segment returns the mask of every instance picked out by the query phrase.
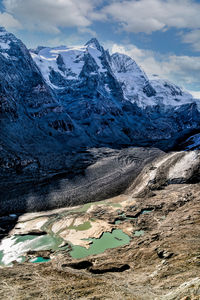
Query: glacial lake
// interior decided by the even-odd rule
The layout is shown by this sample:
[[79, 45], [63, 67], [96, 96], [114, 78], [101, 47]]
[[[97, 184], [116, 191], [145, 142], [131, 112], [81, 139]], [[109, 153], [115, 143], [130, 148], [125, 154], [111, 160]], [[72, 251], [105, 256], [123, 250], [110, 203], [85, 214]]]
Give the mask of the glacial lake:
[[90, 255], [93, 255], [103, 253], [105, 250], [114, 248], [126, 245], [130, 243], [130, 237], [121, 230], [117, 229], [112, 231], [112, 233], [106, 232], [105, 231], [99, 239], [93, 239], [95, 238], [87, 239], [92, 242], [87, 250], [85, 247], [79, 246], [75, 246], [77, 245], [72, 246], [72, 250], [70, 254], [73, 258], [78, 259], [86, 257]]

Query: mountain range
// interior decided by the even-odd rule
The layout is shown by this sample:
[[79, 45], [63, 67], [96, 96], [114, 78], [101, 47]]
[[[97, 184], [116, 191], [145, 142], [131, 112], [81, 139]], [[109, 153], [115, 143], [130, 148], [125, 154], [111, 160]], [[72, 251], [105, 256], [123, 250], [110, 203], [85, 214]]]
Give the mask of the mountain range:
[[[75, 47], [40, 47], [28, 50], [24, 44], [12, 34], [0, 27], [0, 147], [1, 151], [0, 164], [0, 174], [2, 194], [2, 200], [7, 197], [8, 189], [17, 184], [35, 182], [39, 180], [61, 174], [82, 172], [85, 168], [106, 155], [102, 149], [114, 149], [118, 150], [128, 147], [156, 147], [163, 151], [168, 151], [174, 149], [200, 149], [200, 120], [199, 101], [193, 98], [191, 94], [166, 80], [162, 80], [155, 77], [152, 81], [131, 57], [118, 53], [111, 54], [100, 45], [97, 39], [93, 38], [83, 46]], [[17, 192], [14, 188], [11, 197]]]

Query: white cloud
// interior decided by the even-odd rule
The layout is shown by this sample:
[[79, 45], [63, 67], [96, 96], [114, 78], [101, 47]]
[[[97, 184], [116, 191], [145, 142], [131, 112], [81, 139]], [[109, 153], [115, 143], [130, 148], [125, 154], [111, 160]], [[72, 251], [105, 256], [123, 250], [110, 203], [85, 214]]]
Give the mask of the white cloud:
[[161, 30], [165, 30], [170, 27], [195, 29], [200, 27], [200, 17], [199, 19], [200, 4], [191, 0], [139, 0], [121, 0], [123, 1], [117, 0], [119, 1], [115, 1], [103, 8], [102, 12], [107, 15], [111, 17], [115, 21], [119, 22], [120, 27], [124, 30], [130, 32], [138, 33], [139, 32], [144, 32], [149, 34], [155, 31]]
[[96, 32], [89, 28], [85, 27], [80, 27], [82, 28], [78, 28], [79, 33], [82, 34], [88, 33], [93, 36], [96, 37], [97, 37], [97, 36]]
[[200, 91], [193, 91], [189, 90], [190, 93], [192, 94], [194, 98], [199, 99], [200, 99]]
[[193, 50], [198, 51], [200, 51], [200, 29], [195, 29], [197, 30], [193, 30], [183, 35], [182, 40], [185, 43], [191, 44], [193, 49]]
[[15, 19], [12, 15], [4, 12], [5, 13], [1, 13], [0, 11], [0, 26], [6, 27], [8, 29], [20, 29], [21, 27], [21, 25], [19, 21]]
[[166, 31], [168, 28], [185, 29], [191, 30], [181, 38], [183, 42], [191, 44], [194, 50], [200, 51], [200, 20], [199, 15], [200, 7], [200, 3], [190, 0], [101, 0], [12, 0], [2, 0], [6, 12], [0, 15], [0, 24], [10, 28], [7, 24], [13, 23], [13, 27], [17, 29], [23, 24], [24, 29], [41, 31], [45, 31], [51, 33], [60, 33], [61, 28], [70, 27], [78, 28], [80, 33], [87, 32], [94, 36], [97, 34], [90, 28], [94, 21], [101, 21], [108, 22], [111, 20], [116, 22], [116, 30], [122, 30], [135, 33], [143, 32], [149, 34], [155, 31]]
[[74, 47], [77, 46], [81, 46], [85, 44], [86, 43], [85, 36], [83, 35], [72, 34], [65, 37], [61, 36], [57, 36], [48, 40], [47, 39], [46, 46], [55, 47], [59, 46], [60, 45], [70, 46]]
[[7, 12], [13, 14], [23, 25], [27, 29], [32, 29], [40, 31], [45, 31], [53, 33], [57, 33], [60, 31], [59, 27], [81, 27], [83, 28], [88, 26], [91, 24], [90, 13], [94, 19], [93, 11], [94, 12], [96, 1], [88, 0], [35, 0], [4, 0], [3, 3]]
[[165, 78], [185, 87], [197, 85], [200, 89], [199, 79], [200, 77], [200, 57], [194, 56], [185, 56], [167, 55], [163, 56], [155, 52], [148, 50], [140, 49], [135, 46], [130, 44], [125, 46], [123, 45], [114, 44], [111, 49], [111, 53], [118, 52], [123, 53], [128, 55], [132, 57], [143, 69], [150, 77], [154, 74], [157, 74], [160, 78]]
[[109, 21], [110, 17], [114, 21], [118, 23], [119, 27], [123, 30], [136, 33], [140, 32], [151, 33], [154, 31], [163, 30], [164, 32], [167, 28], [174, 27], [180, 29], [186, 28], [191, 29], [195, 29], [200, 28], [200, 17], [199, 19], [200, 4], [192, 0], [119, 0], [116, 1], [90, 0], [19, 0], [3, 0], [6, 12], [13, 15], [18, 20], [27, 28], [52, 32], [59, 32], [59, 28], [66, 27], [89, 27], [94, 20], [103, 21]]

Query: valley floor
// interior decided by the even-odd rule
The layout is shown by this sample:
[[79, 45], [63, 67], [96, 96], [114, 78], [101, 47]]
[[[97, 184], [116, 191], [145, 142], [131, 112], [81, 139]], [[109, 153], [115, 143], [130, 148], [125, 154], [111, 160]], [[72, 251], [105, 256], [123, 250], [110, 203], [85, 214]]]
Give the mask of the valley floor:
[[[0, 299], [101, 299], [170, 300], [174, 299], [191, 300], [200, 299], [200, 191], [200, 183], [194, 184], [171, 184], [143, 198], [134, 198], [127, 194], [103, 201], [73, 208], [61, 209], [47, 212], [27, 214], [21, 216], [11, 234], [15, 235], [42, 234], [42, 226], [46, 223], [46, 231], [50, 230], [61, 236], [64, 240], [68, 240], [68, 248], [59, 251], [45, 250], [27, 251], [24, 263], [20, 264], [15, 262], [12, 267], [2, 267], [0, 274]], [[95, 228], [96, 238], [101, 238], [104, 231], [111, 233], [115, 230], [121, 230], [129, 237], [124, 246], [108, 249], [101, 253], [76, 259], [72, 257], [74, 238], [79, 245], [87, 248], [91, 247], [91, 241], [79, 239], [79, 235], [87, 238], [95, 236], [92, 230], [93, 226], [89, 226], [87, 222], [93, 225], [98, 224]], [[51, 258], [47, 263], [30, 263], [29, 260], [34, 257], [40, 257]]]

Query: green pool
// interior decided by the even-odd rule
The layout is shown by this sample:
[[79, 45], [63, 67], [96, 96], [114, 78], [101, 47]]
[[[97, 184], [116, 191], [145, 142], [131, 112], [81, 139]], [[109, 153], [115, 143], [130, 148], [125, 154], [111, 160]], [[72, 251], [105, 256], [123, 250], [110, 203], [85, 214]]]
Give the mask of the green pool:
[[112, 233], [104, 232], [100, 239], [87, 239], [92, 242], [89, 248], [87, 250], [85, 247], [77, 246], [72, 246], [72, 250], [70, 254], [73, 258], [78, 259], [86, 257], [90, 255], [93, 255], [103, 253], [105, 250], [114, 248], [129, 244], [130, 242], [130, 237], [121, 230], [117, 229], [112, 231]]
[[48, 259], [41, 257], [35, 257], [37, 258], [30, 259], [29, 262], [34, 263], [42, 263], [50, 261], [50, 259]]

